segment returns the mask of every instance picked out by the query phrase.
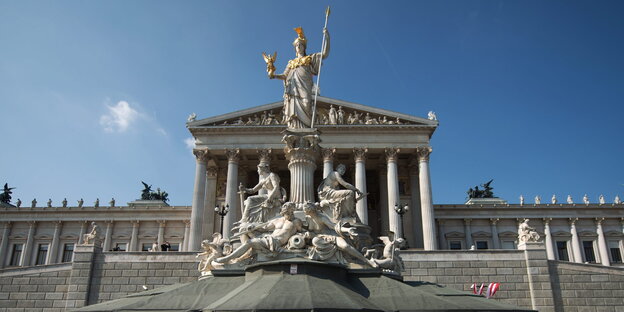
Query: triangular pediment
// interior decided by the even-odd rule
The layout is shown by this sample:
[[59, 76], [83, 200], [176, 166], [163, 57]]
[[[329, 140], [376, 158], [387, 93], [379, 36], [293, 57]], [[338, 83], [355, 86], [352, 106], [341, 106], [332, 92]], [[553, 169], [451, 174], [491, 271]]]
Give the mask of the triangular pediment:
[[[437, 121], [359, 104], [325, 97], [318, 96], [315, 125], [319, 127], [350, 126], [391, 126], [412, 125], [436, 128], [439, 122]], [[199, 120], [192, 120], [187, 123], [187, 127], [191, 128], [212, 127], [245, 127], [268, 126], [281, 127], [285, 126], [282, 111], [284, 102], [280, 101]]]

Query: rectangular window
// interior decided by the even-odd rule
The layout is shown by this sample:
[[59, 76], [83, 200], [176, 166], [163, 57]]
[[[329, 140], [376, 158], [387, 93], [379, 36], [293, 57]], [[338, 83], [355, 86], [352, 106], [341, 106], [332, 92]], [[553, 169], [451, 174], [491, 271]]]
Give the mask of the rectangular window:
[[596, 261], [595, 255], [594, 252], [593, 241], [583, 241], [583, 248], [585, 256], [585, 261], [591, 263], [595, 263]]
[[151, 251], [152, 245], [151, 243], [143, 243], [142, 246], [142, 251]]
[[622, 255], [619, 246], [619, 242], [617, 241], [609, 241], [608, 243], [609, 251], [611, 258], [611, 262], [614, 263], [622, 263]]
[[567, 241], [557, 241], [556, 244], [557, 248], [558, 260], [567, 261], [569, 261], [567, 245]]
[[38, 246], [37, 256], [35, 265], [43, 265], [46, 263], [46, 259], [48, 251], [48, 244], [39, 244]]
[[505, 249], [516, 249], [516, 247], [514, 241], [503, 241], [502, 244], [502, 248]]
[[476, 248], [479, 249], [488, 249], [488, 242], [486, 241], [477, 241], [476, 244]]
[[62, 257], [62, 262], [66, 263], [67, 262], [71, 262], [73, 258], [74, 244], [75, 243], [66, 243], [64, 245]]
[[117, 243], [113, 249], [113, 251], [126, 251], [127, 249], [126, 250], [127, 246], [127, 243]]
[[171, 243], [170, 246], [171, 244], [171, 249], [170, 247], [169, 251], [179, 251], [180, 244], [178, 243]]
[[15, 244], [14, 243], [12, 252], [11, 257], [9, 264], [11, 266], [19, 266], [23, 250], [23, 244]]
[[461, 242], [459, 241], [450, 241], [449, 244], [449, 249], [454, 250], [461, 250], [462, 248]]

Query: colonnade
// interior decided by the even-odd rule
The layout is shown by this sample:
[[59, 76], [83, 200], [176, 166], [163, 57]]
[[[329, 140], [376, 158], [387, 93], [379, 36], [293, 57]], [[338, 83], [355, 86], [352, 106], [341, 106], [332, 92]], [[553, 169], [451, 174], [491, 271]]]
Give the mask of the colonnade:
[[[429, 155], [432, 151], [430, 146], [422, 146], [417, 148], [414, 154], [409, 173], [412, 190], [411, 207], [412, 211], [407, 215], [412, 216], [412, 231], [415, 237], [423, 241], [425, 250], [433, 250], [437, 249], [436, 233], [429, 173]], [[213, 231], [219, 231], [213, 223], [212, 210], [215, 205], [216, 183], [216, 168], [211, 169], [207, 164], [210, 160], [208, 149], [195, 149], [194, 153], [197, 159], [194, 192], [190, 226], [189, 250], [200, 250], [201, 240], [209, 237], [208, 228]], [[384, 159], [386, 164], [380, 171], [380, 194], [383, 208], [382, 215], [382, 234], [389, 230], [393, 232], [399, 237], [404, 237], [400, 217], [395, 210], [396, 205], [400, 205], [398, 160], [400, 153], [400, 148], [386, 148], [383, 152]], [[227, 159], [227, 174], [225, 194], [225, 204], [229, 207], [229, 211], [224, 220], [223, 229], [223, 237], [228, 237], [233, 224], [240, 218], [241, 214], [239, 191], [239, 166], [241, 155], [240, 149], [225, 149], [225, 155]], [[367, 190], [366, 175], [366, 163], [369, 150], [365, 147], [355, 147], [352, 152], [355, 165], [355, 186], [365, 194]], [[323, 163], [323, 177], [327, 176], [334, 168], [335, 148], [321, 148], [320, 153]], [[360, 219], [365, 224], [369, 224], [367, 199], [357, 201], [356, 210]], [[261, 162], [269, 163], [270, 158], [270, 150], [257, 150]], [[299, 197], [315, 199], [314, 194], [294, 194]], [[312, 178], [308, 176], [302, 178], [307, 181]], [[298, 172], [295, 168], [291, 168], [291, 172]], [[291, 184], [296, 183], [291, 176]]]

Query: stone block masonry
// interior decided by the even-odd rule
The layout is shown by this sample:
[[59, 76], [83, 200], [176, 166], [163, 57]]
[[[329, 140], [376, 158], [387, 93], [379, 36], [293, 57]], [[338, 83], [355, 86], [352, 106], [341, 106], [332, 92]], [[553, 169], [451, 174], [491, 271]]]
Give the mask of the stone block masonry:
[[[540, 311], [619, 311], [624, 312], [624, 269], [620, 268], [546, 260], [545, 250], [498, 250], [448, 251], [405, 251], [402, 255], [407, 269], [403, 274], [405, 280], [430, 282], [469, 292], [472, 283], [501, 282], [501, 287], [493, 299], [523, 307], [533, 308]], [[93, 304], [115, 299], [144, 290], [143, 286], [149, 289], [196, 280], [199, 276], [194, 252], [104, 252], [92, 246], [83, 249], [77, 248], [74, 263], [18, 268], [8, 268], [0, 270], [0, 312], [51, 311], [66, 311], [81, 304]]]

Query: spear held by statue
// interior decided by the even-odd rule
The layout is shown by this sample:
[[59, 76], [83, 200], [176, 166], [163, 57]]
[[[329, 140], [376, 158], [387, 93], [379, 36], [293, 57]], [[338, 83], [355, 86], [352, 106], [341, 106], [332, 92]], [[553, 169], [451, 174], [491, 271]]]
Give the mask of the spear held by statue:
[[[320, 85], [320, 81], [322, 66], [323, 57], [321, 57], [319, 63], [319, 69], [317, 77], [316, 87], [316, 91], [314, 93], [314, 102], [313, 106], [311, 124], [310, 128], [314, 128], [315, 122], [316, 111], [317, 103], [317, 98], [319, 91]], [[325, 13], [326, 13], [325, 18], [324, 30], [327, 28], [328, 20], [328, 18], [330, 14], [330, 7], [328, 6]], [[325, 51], [326, 41], [326, 35], [325, 31], [323, 31], [323, 37], [321, 51]]]

